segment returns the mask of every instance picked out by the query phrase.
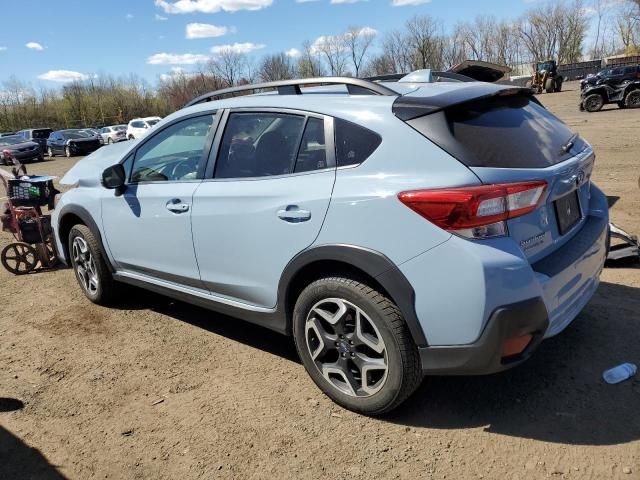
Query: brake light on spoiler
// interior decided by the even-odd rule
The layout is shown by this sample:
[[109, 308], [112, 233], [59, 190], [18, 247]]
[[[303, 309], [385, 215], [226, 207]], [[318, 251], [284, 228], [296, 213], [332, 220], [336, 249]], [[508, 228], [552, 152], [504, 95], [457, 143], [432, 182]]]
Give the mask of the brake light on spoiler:
[[466, 238], [480, 239], [507, 235], [506, 220], [530, 213], [537, 208], [547, 186], [546, 181], [530, 181], [523, 182], [439, 189], [406, 191], [398, 194], [399, 201], [436, 225], [450, 232]]

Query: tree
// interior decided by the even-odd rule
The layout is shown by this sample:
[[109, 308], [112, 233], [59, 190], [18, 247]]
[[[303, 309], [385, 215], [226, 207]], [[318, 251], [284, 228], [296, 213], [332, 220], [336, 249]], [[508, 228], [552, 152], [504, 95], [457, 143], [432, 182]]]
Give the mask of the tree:
[[353, 65], [355, 77], [359, 77], [361, 68], [368, 52], [374, 41], [377, 32], [369, 27], [364, 27], [350, 26], [342, 36], [346, 50]]
[[311, 78], [324, 76], [325, 74], [322, 64], [314, 47], [308, 40], [303, 43], [303, 50], [298, 61], [296, 68], [298, 78]]
[[441, 31], [440, 23], [429, 16], [426, 15], [422, 16], [415, 16], [406, 22], [407, 39], [412, 51], [413, 56], [412, 69], [423, 69], [427, 68], [438, 69], [444, 67], [444, 53], [445, 41]]
[[284, 52], [271, 55], [266, 55], [260, 63], [258, 74], [261, 80], [266, 82], [289, 79], [295, 78], [296, 72], [290, 58]]
[[321, 36], [315, 43], [313, 47], [325, 60], [329, 68], [330, 74], [333, 76], [342, 76], [346, 74], [347, 53], [345, 47], [343, 35]]

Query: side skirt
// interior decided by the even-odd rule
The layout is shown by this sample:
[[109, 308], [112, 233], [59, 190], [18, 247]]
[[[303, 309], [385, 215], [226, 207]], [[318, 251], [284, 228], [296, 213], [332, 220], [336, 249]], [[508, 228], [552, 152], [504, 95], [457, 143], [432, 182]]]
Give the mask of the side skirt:
[[278, 309], [274, 310], [262, 309], [250, 309], [217, 301], [213, 299], [187, 292], [187, 286], [180, 290], [147, 281], [124, 274], [116, 272], [113, 276], [116, 281], [132, 285], [147, 290], [221, 314], [226, 315], [258, 325], [288, 336], [287, 323], [284, 313]]

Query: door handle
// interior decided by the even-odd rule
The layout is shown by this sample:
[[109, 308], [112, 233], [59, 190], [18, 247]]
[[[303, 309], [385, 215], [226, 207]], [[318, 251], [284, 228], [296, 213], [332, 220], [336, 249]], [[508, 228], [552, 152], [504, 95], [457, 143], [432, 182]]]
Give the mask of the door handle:
[[168, 210], [174, 213], [183, 213], [188, 211], [190, 207], [190, 205], [186, 203], [181, 203], [183, 202], [179, 199], [175, 198], [176, 199], [169, 200], [166, 205], [167, 210]]
[[299, 209], [298, 205], [290, 205], [283, 209], [279, 210], [277, 213], [278, 218], [279, 218], [290, 223], [297, 223], [307, 221], [311, 219], [311, 212], [306, 210]]

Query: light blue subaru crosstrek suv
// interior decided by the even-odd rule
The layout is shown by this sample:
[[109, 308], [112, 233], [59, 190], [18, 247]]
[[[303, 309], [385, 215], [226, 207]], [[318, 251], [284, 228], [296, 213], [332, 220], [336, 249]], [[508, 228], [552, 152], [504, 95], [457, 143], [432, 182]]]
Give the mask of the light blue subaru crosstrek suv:
[[206, 94], [160, 122], [145, 139], [104, 147], [76, 164], [61, 181], [71, 187], [59, 200], [53, 218], [57, 249], [62, 260], [71, 266], [87, 298], [100, 305], [118, 301], [117, 286], [129, 283], [293, 336], [302, 363], [318, 387], [341, 406], [368, 415], [382, 414], [396, 407], [416, 389], [424, 375], [485, 374], [509, 368], [528, 358], [544, 338], [558, 334], [577, 316], [597, 288], [608, 245], [608, 209], [605, 195], [590, 181], [595, 160], [592, 148], [538, 102], [528, 89], [470, 81], [458, 75], [430, 76], [428, 83], [417, 72], [390, 83], [347, 78], [293, 80], [231, 88]]

